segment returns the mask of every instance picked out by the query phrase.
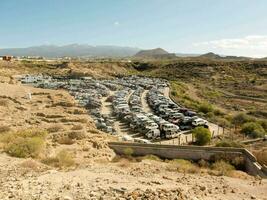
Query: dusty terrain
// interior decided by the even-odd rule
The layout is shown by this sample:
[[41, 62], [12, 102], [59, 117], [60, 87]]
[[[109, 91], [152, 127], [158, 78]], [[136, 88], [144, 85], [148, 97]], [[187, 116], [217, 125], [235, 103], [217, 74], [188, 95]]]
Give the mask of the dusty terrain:
[[169, 169], [169, 164], [150, 160], [145, 160], [137, 163], [124, 160], [113, 163], [108, 162], [89, 164], [88, 166], [67, 171], [59, 171], [37, 163], [9, 157], [2, 154], [0, 158], [1, 164], [0, 199], [23, 199], [27, 200], [36, 199], [54, 199], [74, 200], [87, 199], [184, 199], [266, 199], [267, 184], [266, 180], [261, 180], [243, 175], [244, 179], [212, 176], [205, 174], [185, 174], [176, 172]]
[[[116, 140], [102, 132], [98, 131], [85, 109], [79, 107], [68, 93], [62, 90], [46, 90], [20, 85], [9, 77], [15, 74], [33, 72], [30, 67], [28, 72], [18, 67], [10, 68], [6, 66], [0, 70], [0, 126], [11, 132], [27, 129], [35, 129], [48, 131], [45, 148], [39, 157], [32, 159], [19, 158], [11, 157], [1, 150], [0, 155], [0, 199], [29, 200], [71, 200], [94, 199], [192, 199], [267, 199], [267, 181], [252, 177], [242, 172], [236, 171], [232, 177], [210, 175], [203, 170], [191, 173], [181, 173], [177, 171], [178, 166], [166, 162], [144, 159], [139, 162], [120, 159], [116, 162], [112, 160], [115, 156], [112, 150], [108, 148], [107, 141]], [[75, 164], [70, 167], [55, 167], [43, 163], [41, 159], [53, 156], [62, 149], [66, 150], [72, 154]], [[69, 140], [64, 140], [73, 132], [80, 136]]]

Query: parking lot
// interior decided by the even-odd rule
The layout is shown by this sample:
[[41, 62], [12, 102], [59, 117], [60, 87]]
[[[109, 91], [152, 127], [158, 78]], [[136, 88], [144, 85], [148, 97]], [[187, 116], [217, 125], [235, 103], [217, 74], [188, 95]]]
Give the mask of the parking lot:
[[21, 82], [25, 84], [30, 84], [36, 87], [55, 89], [66, 89], [76, 99], [77, 103], [86, 108], [91, 116], [94, 120], [97, 128], [109, 134], [118, 136], [120, 140], [144, 143], [154, 142], [168, 144], [187, 144], [194, 141], [190, 130], [198, 126], [203, 126], [210, 129], [214, 137], [215, 136], [222, 134], [222, 129], [215, 124], [213, 124], [198, 116], [197, 113], [173, 102], [169, 97], [169, 85], [168, 81], [161, 79], [132, 76], [107, 80], [99, 80], [89, 77], [85, 77], [78, 79], [71, 79], [64, 77], [52, 77], [40, 75], [26, 75], [21, 77]]

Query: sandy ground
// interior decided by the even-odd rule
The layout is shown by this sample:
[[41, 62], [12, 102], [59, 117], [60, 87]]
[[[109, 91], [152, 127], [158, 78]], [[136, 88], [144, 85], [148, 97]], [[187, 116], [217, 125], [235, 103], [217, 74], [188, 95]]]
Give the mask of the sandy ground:
[[[47, 156], [52, 156], [62, 149], [66, 149], [76, 154], [78, 162], [83, 162], [91, 157], [100, 158], [105, 158], [109, 159], [113, 153], [107, 146], [107, 141], [112, 140], [112, 138], [106, 134], [97, 130], [92, 120], [85, 109], [76, 105], [74, 99], [66, 91], [60, 90], [50, 90], [35, 88], [28, 86], [12, 84], [0, 83], [0, 127], [8, 127], [12, 131], [34, 129], [48, 131], [47, 143], [45, 152], [43, 153]], [[82, 137], [71, 139], [71, 145], [66, 145], [64, 141], [70, 134]], [[50, 129], [54, 129], [55, 126], [58, 130], [50, 131]], [[101, 146], [101, 148], [97, 150], [96, 146]], [[86, 152], [82, 150], [84, 149], [91, 150]], [[31, 94], [31, 98], [29, 98], [29, 93]], [[72, 128], [78, 126], [78, 128]], [[101, 143], [103, 145], [97, 145]], [[100, 157], [95, 157], [97, 155]]]
[[61, 199], [69, 200], [92, 199], [138, 199], [137, 197], [141, 197], [140, 199], [190, 199], [194, 200], [201, 199], [206, 200], [219, 199], [223, 200], [242, 199], [267, 199], [267, 184], [266, 180], [260, 180], [244, 175], [244, 179], [231, 178], [222, 176], [220, 177], [203, 174], [186, 174], [180, 173], [170, 170], [168, 163], [150, 160], [144, 160], [141, 162], [130, 162], [124, 159], [114, 163], [96, 163], [88, 165], [86, 168], [79, 168], [69, 171], [60, 171], [47, 168], [36, 162], [34, 167], [27, 167], [23, 166], [24, 160], [12, 158], [0, 154], [0, 168], [1, 172], [0, 187], [0, 200], [14, 199], [31, 200], [35, 199], [42, 200], [50, 200]]

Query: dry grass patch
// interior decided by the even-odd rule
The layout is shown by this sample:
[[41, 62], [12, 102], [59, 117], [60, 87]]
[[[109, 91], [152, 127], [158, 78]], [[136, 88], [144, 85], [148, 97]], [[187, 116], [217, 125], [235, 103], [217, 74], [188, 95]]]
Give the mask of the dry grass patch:
[[176, 171], [184, 173], [198, 173], [200, 169], [199, 168], [197, 165], [187, 160], [179, 159], [175, 159], [173, 160], [167, 161], [170, 165], [168, 166], [168, 170], [172, 171]]
[[75, 164], [75, 162], [73, 158], [73, 155], [71, 154], [66, 150], [62, 150], [54, 157], [49, 157], [42, 160], [43, 163], [50, 166], [61, 168], [74, 166]]
[[220, 175], [231, 176], [231, 175], [235, 169], [235, 167], [230, 164], [229, 163], [222, 160], [219, 160], [212, 164], [211, 168], [215, 171], [215, 175], [219, 175], [220, 177]]

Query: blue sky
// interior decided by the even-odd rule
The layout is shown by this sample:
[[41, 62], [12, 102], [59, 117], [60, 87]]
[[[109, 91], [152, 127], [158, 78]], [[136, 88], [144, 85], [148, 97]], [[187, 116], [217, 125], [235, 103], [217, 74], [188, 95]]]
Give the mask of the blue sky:
[[25, 47], [37, 45], [49, 44], [62, 45], [74, 43], [96, 45], [109, 45], [130, 46], [142, 48], [146, 49], [151, 48], [161, 47], [171, 52], [198, 53], [204, 53], [210, 51], [223, 54], [258, 56], [267, 56], [267, 0], [1, 0], [0, 9], [0, 17], [1, 21], [0, 34], [0, 48], [15, 47]]

